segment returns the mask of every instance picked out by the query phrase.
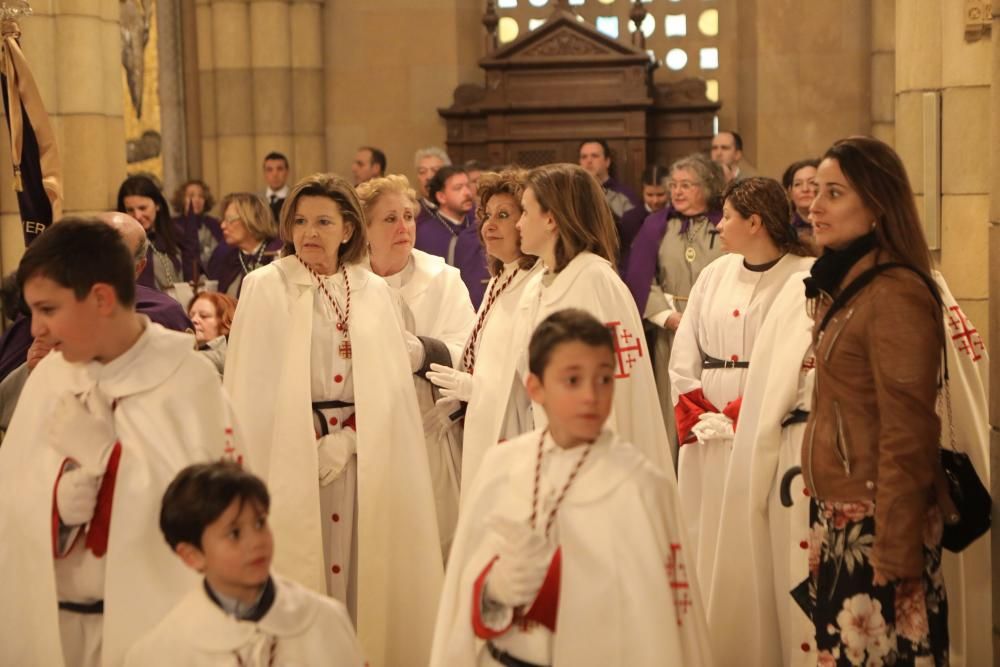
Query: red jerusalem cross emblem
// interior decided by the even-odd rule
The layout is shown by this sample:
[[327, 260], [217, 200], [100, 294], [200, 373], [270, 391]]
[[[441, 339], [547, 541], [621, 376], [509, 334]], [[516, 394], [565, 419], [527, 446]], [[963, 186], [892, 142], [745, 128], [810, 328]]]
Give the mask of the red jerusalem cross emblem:
[[982, 358], [980, 352], [985, 350], [984, 344], [981, 337], [958, 305], [949, 307], [948, 323], [952, 339], [955, 343], [958, 350], [964, 352], [970, 356], [974, 362]]
[[690, 595], [690, 589], [686, 574], [686, 568], [680, 555], [681, 547], [680, 543], [671, 543], [669, 556], [666, 565], [666, 570], [677, 617], [677, 624], [682, 625], [683, 617], [693, 605]]
[[612, 331], [615, 341], [615, 351], [617, 359], [617, 371], [615, 375], [616, 380], [630, 377], [632, 367], [636, 364], [639, 358], [643, 356], [642, 340], [631, 333], [618, 321], [606, 323], [607, 327]]

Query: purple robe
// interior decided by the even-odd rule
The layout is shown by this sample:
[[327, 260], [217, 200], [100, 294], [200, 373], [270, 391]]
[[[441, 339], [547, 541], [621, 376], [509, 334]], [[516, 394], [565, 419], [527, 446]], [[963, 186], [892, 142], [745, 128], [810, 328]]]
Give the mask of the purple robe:
[[644, 203], [641, 197], [636, 194], [633, 190], [613, 177], [609, 177], [603, 184], [603, 187], [608, 190], [613, 190], [622, 194], [630, 200], [633, 206], [644, 209]]
[[[182, 332], [194, 329], [184, 310], [177, 301], [157, 290], [137, 284], [135, 292], [135, 310], [166, 328]], [[26, 362], [28, 351], [34, 339], [31, 333], [31, 316], [21, 316], [16, 319], [0, 339], [0, 380]]]
[[[646, 217], [632, 243], [629, 254], [628, 264], [625, 268], [623, 278], [634, 298], [640, 313], [644, 313], [652, 283], [657, 274], [657, 265], [659, 249], [666, 231], [668, 220], [673, 217], [685, 217], [675, 211], [672, 205], [658, 211]], [[715, 226], [721, 219], [721, 211], [710, 211], [704, 214]]]
[[[243, 253], [240, 249], [222, 242], [216, 247], [205, 269], [205, 273], [208, 278], [218, 281], [218, 292], [227, 293], [231, 285], [236, 281], [242, 281], [244, 274], [244, 264], [249, 267], [256, 263], [253, 268], [258, 268], [266, 265], [278, 257], [283, 246], [283, 242], [279, 239], [273, 239], [266, 242], [258, 263], [256, 255]], [[242, 254], [243, 263], [239, 260]], [[237, 295], [240, 290], [237, 286]]]
[[422, 207], [416, 222], [416, 249], [444, 258], [447, 263], [458, 268], [462, 278], [468, 289], [474, 308], [478, 309], [490, 278], [485, 252], [479, 237], [475, 216], [474, 209], [467, 214], [461, 225], [454, 225], [437, 213]]
[[646, 218], [651, 214], [643, 203], [627, 211], [618, 222], [619, 242], [619, 274], [624, 278], [627, 268], [632, 243]]
[[[172, 256], [170, 259], [175, 271], [186, 281], [190, 281], [193, 277], [195, 264], [199, 264], [199, 248], [197, 244], [191, 244], [186, 236], [183, 226], [172, 220], [170, 224], [174, 225], [175, 236], [179, 250], [179, 255]], [[161, 252], [166, 252], [166, 247], [163, 239], [151, 228], [146, 232], [150, 242], [146, 265], [137, 280], [138, 284], [157, 290], [154, 271], [154, 248]]]

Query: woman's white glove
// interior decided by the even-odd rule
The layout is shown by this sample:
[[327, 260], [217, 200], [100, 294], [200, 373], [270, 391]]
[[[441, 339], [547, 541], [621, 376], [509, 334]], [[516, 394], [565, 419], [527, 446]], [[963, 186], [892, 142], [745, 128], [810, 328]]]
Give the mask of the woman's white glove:
[[102, 475], [95, 475], [80, 467], [66, 469], [59, 479], [56, 491], [56, 505], [59, 517], [64, 526], [76, 526], [84, 524], [90, 521], [94, 514], [97, 502], [97, 496], [101, 485]]
[[696, 437], [699, 442], [705, 442], [711, 440], [732, 440], [734, 436], [733, 422], [729, 417], [721, 413], [713, 412], [708, 412], [700, 414], [698, 423], [694, 425], [691, 431]]
[[412, 333], [404, 330], [403, 333], [411, 368], [411, 372], [415, 373], [422, 368], [425, 360], [425, 352], [424, 345], [418, 337]]
[[471, 398], [473, 392], [474, 380], [471, 374], [432, 362], [429, 371], [426, 375], [427, 379], [439, 388], [442, 398], [437, 402], [442, 402], [448, 399], [454, 399], [459, 401], [468, 402]]
[[443, 398], [438, 401], [422, 415], [425, 438], [430, 441], [440, 440], [457, 423], [451, 420], [451, 415], [460, 409], [461, 405], [457, 400]]
[[319, 478], [320, 485], [325, 486], [337, 479], [343, 472], [350, 460], [356, 453], [356, 432], [349, 428], [344, 428], [336, 432], [323, 436], [317, 441]]
[[487, 577], [485, 597], [510, 607], [521, 607], [534, 602], [548, 572], [555, 549], [543, 536], [531, 530], [527, 524], [506, 519], [498, 519], [493, 523], [492, 530], [499, 537], [498, 558], [494, 563]]

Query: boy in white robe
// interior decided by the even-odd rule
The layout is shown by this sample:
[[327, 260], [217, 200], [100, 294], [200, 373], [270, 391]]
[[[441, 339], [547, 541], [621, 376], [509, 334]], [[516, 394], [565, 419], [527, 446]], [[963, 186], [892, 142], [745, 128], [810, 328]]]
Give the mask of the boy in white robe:
[[159, 525], [168, 544], [189, 568], [204, 574], [203, 585], [191, 591], [152, 632], [134, 646], [127, 656], [126, 667], [186, 666], [205, 667], [239, 665], [259, 667], [290, 664], [361, 667], [365, 662], [344, 604], [311, 591], [291, 581], [269, 574], [274, 543], [266, 518], [271, 499], [262, 480], [229, 463], [191, 465], [178, 475], [164, 494]]
[[612, 333], [595, 318], [582, 310], [561, 310], [544, 319], [530, 340], [527, 388], [532, 399], [547, 410], [548, 426], [488, 449], [463, 509], [449, 563], [435, 631], [431, 667], [550, 665], [556, 667], [711, 665], [701, 599], [686, 563], [682, 526], [673, 489], [660, 469], [635, 448], [604, 427], [612, 409], [616, 363]]
[[177, 471], [194, 462], [237, 457], [230, 413], [215, 370], [194, 351], [191, 336], [169, 331], [136, 313], [133, 256], [115, 229], [96, 220], [63, 220], [30, 245], [17, 274], [32, 315], [32, 335], [53, 349], [30, 374], [0, 453], [0, 531], [10, 544], [0, 551], [0, 652], [3, 664], [59, 666], [120, 665], [127, 648], [161, 618], [195, 580], [173, 558], [154, 529], [161, 494]]

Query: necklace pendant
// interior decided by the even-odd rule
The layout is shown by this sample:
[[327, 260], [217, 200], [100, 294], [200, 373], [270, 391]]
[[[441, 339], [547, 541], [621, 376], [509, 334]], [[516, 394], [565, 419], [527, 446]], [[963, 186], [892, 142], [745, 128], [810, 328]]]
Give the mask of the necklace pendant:
[[343, 359], [352, 359], [352, 348], [350, 340], [348, 338], [344, 338], [338, 348], [339, 356]]
[[685, 250], [684, 257], [685, 255], [685, 259], [688, 263], [692, 263], [696, 260], [697, 254], [695, 248], [689, 245]]

